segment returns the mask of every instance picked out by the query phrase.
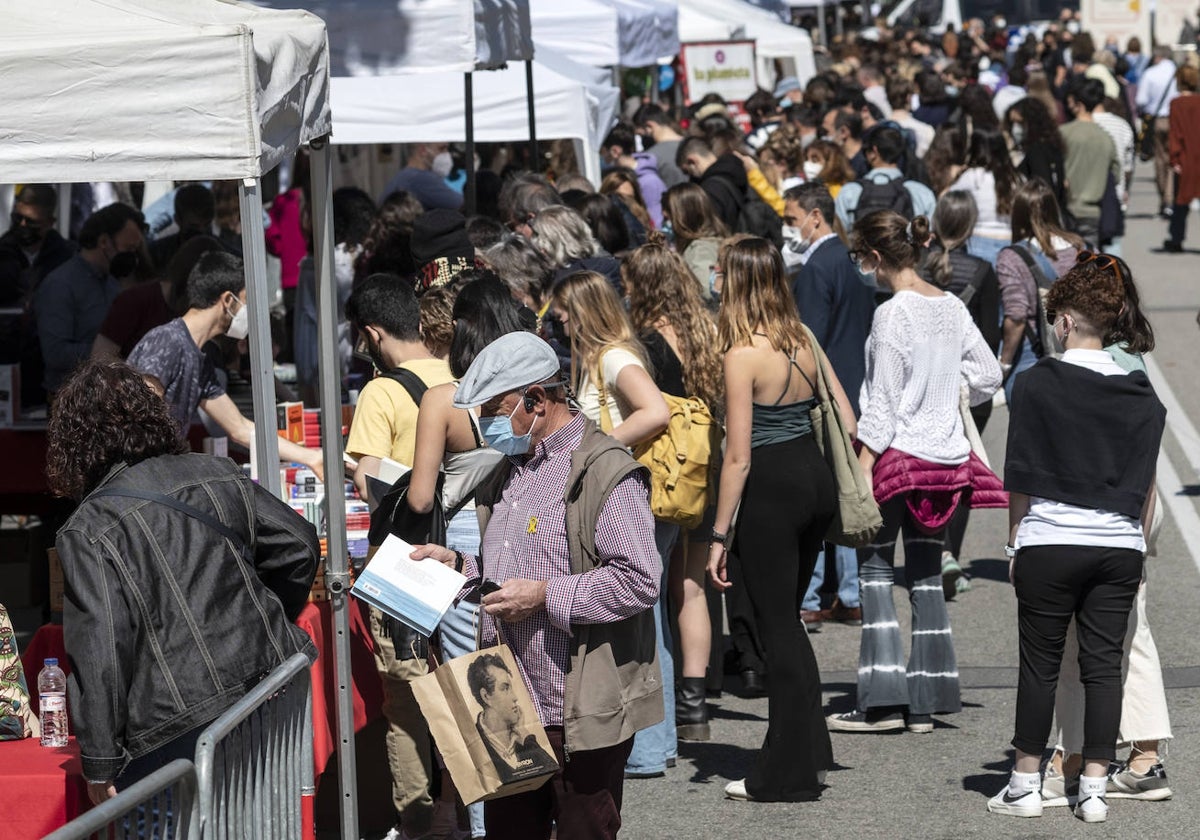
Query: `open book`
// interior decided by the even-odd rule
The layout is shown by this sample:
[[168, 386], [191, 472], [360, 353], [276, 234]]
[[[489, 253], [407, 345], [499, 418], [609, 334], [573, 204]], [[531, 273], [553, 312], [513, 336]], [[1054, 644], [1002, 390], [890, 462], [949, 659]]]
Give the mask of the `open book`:
[[427, 637], [431, 635], [459, 592], [466, 583], [466, 577], [441, 563], [431, 559], [415, 561], [409, 558], [414, 546], [393, 535], [389, 535], [358, 577], [351, 591], [353, 595], [393, 617]]

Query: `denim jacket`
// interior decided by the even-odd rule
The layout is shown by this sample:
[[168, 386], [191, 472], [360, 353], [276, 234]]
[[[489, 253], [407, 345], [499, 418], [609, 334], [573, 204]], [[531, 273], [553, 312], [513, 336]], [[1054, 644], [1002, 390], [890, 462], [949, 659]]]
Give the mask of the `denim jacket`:
[[115, 468], [99, 483], [101, 488], [153, 491], [170, 496], [214, 517], [244, 539], [253, 556], [253, 566], [243, 559], [242, 548], [203, 522], [160, 503], [120, 496], [86, 497], [56, 537], [64, 575], [64, 638], [72, 670], [68, 682], [69, 709], [81, 751], [83, 772], [88, 781], [114, 780], [130, 759], [137, 758], [218, 717], [279, 664], [298, 651], [316, 660], [316, 651], [307, 635], [292, 623], [305, 604], [320, 554], [315, 529], [269, 492], [248, 480], [229, 459], [190, 454], [162, 456]]

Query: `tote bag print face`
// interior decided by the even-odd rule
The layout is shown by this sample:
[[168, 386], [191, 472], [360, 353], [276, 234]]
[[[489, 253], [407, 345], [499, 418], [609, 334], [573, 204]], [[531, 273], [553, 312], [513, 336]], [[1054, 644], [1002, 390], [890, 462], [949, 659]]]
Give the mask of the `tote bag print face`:
[[412, 682], [413, 691], [452, 778], [465, 803], [498, 798], [538, 788], [558, 770], [558, 764], [511, 650], [504, 644], [449, 660], [427, 675]]

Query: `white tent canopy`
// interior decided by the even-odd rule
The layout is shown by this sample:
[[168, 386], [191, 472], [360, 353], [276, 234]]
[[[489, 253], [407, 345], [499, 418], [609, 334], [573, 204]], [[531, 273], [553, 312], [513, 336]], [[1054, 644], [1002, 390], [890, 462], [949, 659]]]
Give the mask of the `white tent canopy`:
[[278, 8], [302, 8], [320, 16], [328, 24], [332, 73], [336, 76], [364, 76], [440, 72], [468, 72], [478, 69], [492, 69], [506, 62], [532, 58], [528, 4], [525, 0], [254, 0]]
[[[805, 30], [785, 24], [773, 13], [739, 0], [679, 0], [682, 31], [685, 10], [693, 10], [743, 28], [745, 38], [754, 39], [759, 60], [759, 86], [770, 88], [774, 83], [773, 60], [782, 60], [786, 72], [794, 74], [803, 85], [817, 73], [811, 39]], [[692, 40], [681, 35], [681, 40]]]
[[303, 12], [262, 10], [242, 5], [201, 1], [178, 5], [122, 0], [60, 0], [42, 5], [0, 0], [0, 18], [5, 20], [5, 37], [0, 43], [0, 77], [5, 79], [4, 107], [0, 109], [0, 182], [69, 182], [115, 180], [182, 180], [251, 178], [269, 170], [298, 147], [330, 132], [324, 22]]
[[[422, 76], [420, 86], [400, 77], [345, 77], [332, 80], [332, 95], [336, 103], [333, 140], [341, 144], [403, 143], [464, 140], [466, 133], [462, 116], [462, 77], [456, 73]], [[595, 180], [598, 168], [597, 151], [617, 106], [617, 89], [584, 82], [535, 61], [534, 83], [537, 99], [536, 124], [538, 137], [573, 138], [583, 145], [581, 164]], [[473, 88], [475, 139], [482, 142], [507, 142], [528, 140], [524, 68], [511, 68], [475, 76]], [[571, 64], [567, 58], [546, 56], [564, 70]], [[398, 95], [397, 83], [403, 81], [403, 95]]]
[[674, 57], [679, 53], [678, 8], [674, 0], [602, 0], [608, 5], [616, 9], [619, 17], [619, 33], [621, 64], [627, 67], [641, 67], [653, 65], [660, 59]]
[[614, 7], [598, 0], [529, 0], [529, 12], [533, 38], [537, 48], [546, 47], [571, 57], [579, 63], [595, 66], [614, 66], [622, 63], [619, 38], [618, 13]]
[[679, 41], [685, 42], [723, 41], [741, 39], [745, 37], [745, 29], [743, 24], [710, 15], [688, 5], [681, 5], [678, 10], [678, 23]]

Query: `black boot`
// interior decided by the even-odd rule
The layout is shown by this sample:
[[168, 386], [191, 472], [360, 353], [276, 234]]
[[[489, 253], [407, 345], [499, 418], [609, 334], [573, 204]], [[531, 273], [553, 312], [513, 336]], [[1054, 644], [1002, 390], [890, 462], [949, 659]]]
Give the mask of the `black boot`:
[[682, 677], [676, 696], [676, 710], [677, 734], [678, 740], [691, 741], [710, 741], [710, 732], [709, 717], [706, 702], [706, 681], [704, 677]]

